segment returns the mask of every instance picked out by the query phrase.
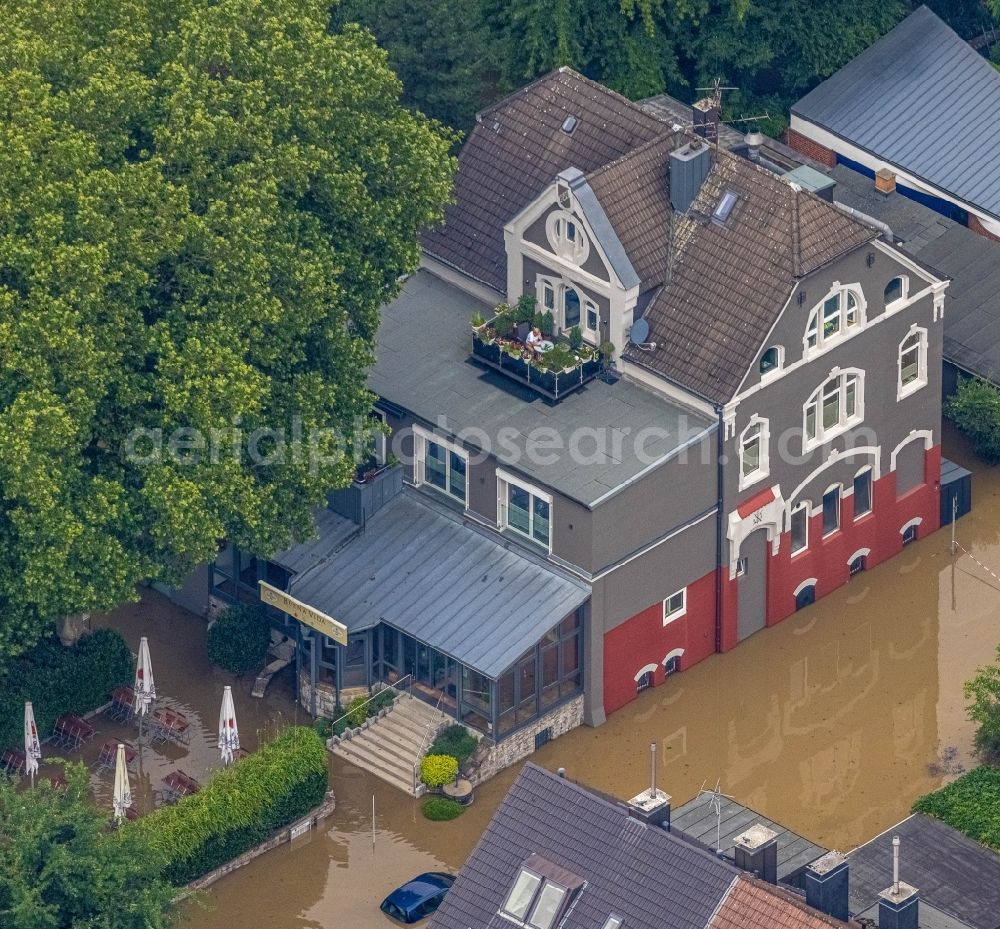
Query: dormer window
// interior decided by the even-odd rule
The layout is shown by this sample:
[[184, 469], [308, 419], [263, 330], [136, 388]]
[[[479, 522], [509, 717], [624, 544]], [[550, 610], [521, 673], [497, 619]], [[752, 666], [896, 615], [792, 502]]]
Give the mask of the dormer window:
[[532, 855], [523, 863], [501, 908], [501, 915], [529, 929], [553, 929], [564, 913], [574, 894], [584, 883], [581, 878], [538, 855]]
[[559, 211], [550, 214], [546, 222], [546, 232], [549, 243], [557, 255], [576, 264], [581, 264], [585, 262], [589, 254], [589, 242], [578, 218], [569, 212]]
[[847, 287], [836, 287], [810, 314], [804, 339], [806, 356], [819, 350], [860, 329], [863, 323], [864, 305], [860, 291]]

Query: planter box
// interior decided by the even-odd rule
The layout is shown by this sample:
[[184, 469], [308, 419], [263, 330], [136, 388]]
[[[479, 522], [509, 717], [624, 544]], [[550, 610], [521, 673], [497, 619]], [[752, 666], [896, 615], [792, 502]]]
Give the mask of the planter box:
[[391, 499], [402, 490], [403, 472], [401, 465], [386, 468], [364, 483], [355, 482], [349, 487], [331, 492], [328, 498], [329, 507], [335, 512], [350, 519], [361, 526]]
[[544, 371], [520, 358], [511, 357], [496, 343], [488, 344], [482, 341], [477, 333], [473, 333], [472, 354], [476, 360], [493, 369], [501, 372], [520, 384], [526, 385], [551, 401], [557, 401], [567, 394], [595, 378], [601, 372], [601, 362], [597, 359], [582, 361], [575, 368], [560, 372]]

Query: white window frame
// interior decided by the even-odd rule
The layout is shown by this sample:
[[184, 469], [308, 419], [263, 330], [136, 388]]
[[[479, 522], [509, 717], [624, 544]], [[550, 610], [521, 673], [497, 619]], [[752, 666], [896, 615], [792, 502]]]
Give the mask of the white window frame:
[[[553, 517], [554, 508], [552, 495], [515, 475], [501, 469], [497, 469], [497, 525], [500, 530], [509, 530], [519, 539], [525, 539], [537, 548], [544, 548], [548, 553], [552, 553], [552, 540], [554, 524]], [[527, 534], [508, 522], [508, 511], [509, 497], [507, 487], [513, 485], [535, 497], [545, 501], [549, 505], [548, 538], [546, 546], [531, 534]], [[533, 529], [534, 511], [533, 505], [529, 513], [529, 530]]]
[[[754, 414], [740, 435], [738, 448], [739, 454], [739, 487], [741, 491], [755, 484], [769, 475], [769, 420]], [[754, 428], [758, 430], [756, 436], [758, 443], [758, 466], [754, 471], [744, 474], [744, 453], [747, 445], [754, 437], [749, 435]]]
[[[822, 522], [821, 526], [822, 538], [827, 538], [842, 530], [842, 503], [844, 494], [844, 490], [842, 484], [832, 484], [824, 492], [821, 498], [821, 504]], [[826, 528], [825, 511], [825, 501], [827, 496], [833, 491], [837, 492], [836, 526], [832, 529], [828, 530]]]
[[[835, 281], [833, 287], [809, 312], [807, 319], [807, 326], [803, 336], [803, 357], [808, 360], [861, 331], [866, 327], [867, 304], [860, 284], [843, 285]], [[836, 295], [838, 302], [836, 316], [838, 323], [837, 332], [825, 335], [825, 304]], [[854, 296], [856, 319], [854, 323], [847, 323], [849, 310], [848, 295]]]
[[[913, 325], [899, 345], [897, 359], [897, 401], [904, 399], [923, 388], [928, 382], [927, 371], [928, 333], [925, 328]], [[903, 360], [904, 348], [915, 336], [917, 340], [916, 348], [917, 356], [917, 373], [915, 378], [906, 384], [903, 383]]]
[[[864, 421], [864, 390], [865, 372], [856, 368], [834, 368], [829, 375], [813, 392], [803, 406], [803, 449], [807, 452], [820, 446]], [[838, 380], [838, 422], [830, 427], [825, 427], [823, 421], [823, 401], [826, 387], [834, 380]], [[855, 401], [855, 411], [853, 415], [847, 415], [847, 387], [849, 378], [856, 378]], [[813, 407], [815, 436], [810, 437], [808, 426], [810, 407]]]
[[[856, 473], [852, 481], [853, 521], [857, 521], [871, 514], [874, 508], [874, 474], [872, 466], [865, 466]], [[866, 474], [868, 475], [869, 492], [868, 509], [862, 513], [857, 512], [856, 494], [854, 489], [856, 480]]]
[[[599, 336], [600, 324], [600, 311], [598, 303], [588, 298], [584, 300], [583, 310], [581, 316], [581, 333], [584, 339], [596, 345]], [[589, 315], [591, 311], [594, 313], [597, 324], [595, 328], [591, 328], [589, 321]]]
[[[540, 313], [552, 312], [554, 320], [558, 320], [559, 310], [559, 289], [562, 281], [541, 275], [538, 275], [536, 281], [536, 292], [537, 308]], [[547, 287], [552, 293], [552, 307], [548, 307], [545, 302], [545, 291]]]
[[[785, 351], [783, 345], [769, 345], [762, 354], [758, 366], [758, 372], [761, 382], [766, 381], [772, 378], [782, 371], [784, 367]], [[767, 352], [774, 350], [777, 354], [777, 364], [766, 372], [760, 372], [760, 365]]]
[[[812, 515], [810, 501], [802, 501], [790, 509], [789, 514], [789, 537], [790, 553], [792, 557], [809, 550], [810, 522]], [[801, 511], [805, 513], [805, 541], [803, 545], [798, 548], [794, 548], [793, 520], [796, 514]]]
[[[895, 300], [890, 302], [886, 302], [884, 306], [886, 313], [891, 313], [904, 307], [909, 302], [909, 291], [910, 279], [908, 275], [902, 274], [896, 274], [886, 283], [886, 289], [893, 280], [900, 279], [902, 283], [901, 288], [901, 296]], [[883, 298], [885, 289], [883, 288]]]
[[545, 226], [546, 236], [552, 249], [559, 257], [576, 265], [583, 265], [588, 259], [590, 252], [590, 243], [580, 218], [565, 210], [554, 210], [547, 216]]
[[[664, 626], [685, 616], [687, 611], [687, 587], [684, 587], [665, 598], [662, 602], [662, 620]], [[668, 603], [680, 595], [681, 601], [680, 606], [673, 609], [668, 612]]]
[[[414, 440], [414, 485], [419, 486], [427, 486], [454, 503], [463, 505], [463, 509], [468, 510], [471, 484], [471, 476], [469, 464], [470, 455], [466, 450], [456, 443], [448, 440], [415, 423], [412, 428]], [[427, 442], [436, 444], [457, 455], [465, 461], [465, 500], [460, 500], [448, 491], [426, 480]], [[449, 461], [446, 466], [447, 480], [450, 487], [451, 479], [451, 467]]]

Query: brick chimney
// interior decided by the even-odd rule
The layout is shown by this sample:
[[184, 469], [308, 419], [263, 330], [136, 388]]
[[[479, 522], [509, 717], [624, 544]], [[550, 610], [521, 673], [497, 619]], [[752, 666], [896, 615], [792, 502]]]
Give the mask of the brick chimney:
[[887, 196], [895, 192], [896, 188], [896, 175], [888, 168], [884, 167], [875, 172], [875, 186], [877, 191], [883, 195]]
[[777, 884], [777, 833], [762, 824], [758, 823], [734, 839], [736, 867], [756, 874], [765, 881], [772, 884]]
[[849, 871], [848, 862], [845, 856], [835, 851], [831, 851], [808, 865], [805, 871], [805, 887], [807, 904], [827, 915], [845, 921], [849, 919]]
[[693, 122], [693, 127], [696, 134], [712, 142], [718, 142], [718, 129], [720, 121], [720, 109], [716, 100], [711, 97], [706, 97], [692, 104]]

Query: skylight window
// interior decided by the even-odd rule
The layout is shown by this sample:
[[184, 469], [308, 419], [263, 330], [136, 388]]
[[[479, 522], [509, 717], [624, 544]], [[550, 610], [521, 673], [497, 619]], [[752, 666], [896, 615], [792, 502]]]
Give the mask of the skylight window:
[[[577, 892], [584, 884], [583, 879], [569, 871], [538, 855], [532, 855], [521, 866], [500, 912], [504, 916], [529, 929], [554, 929]], [[616, 924], [609, 923], [610, 929], [616, 929]]]
[[551, 929], [563, 901], [567, 893], [567, 889], [550, 882], [546, 881], [539, 894], [538, 898], [527, 924], [535, 929]]
[[542, 881], [541, 877], [522, 868], [503, 906], [503, 912], [518, 920], [523, 921], [534, 898], [537, 888]]
[[567, 134], [572, 134], [577, 126], [579, 121], [577, 117], [573, 115], [568, 115], [562, 124], [562, 131]]
[[738, 199], [738, 194], [728, 190], [726, 190], [720, 199], [712, 215], [712, 219], [718, 223], [723, 224], [727, 221]]
[[608, 918], [604, 925], [603, 929], [620, 929], [622, 922], [622, 918], [616, 915], [612, 914]]

